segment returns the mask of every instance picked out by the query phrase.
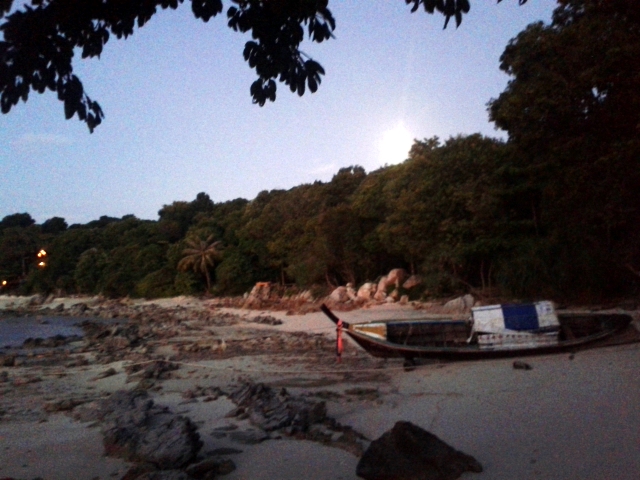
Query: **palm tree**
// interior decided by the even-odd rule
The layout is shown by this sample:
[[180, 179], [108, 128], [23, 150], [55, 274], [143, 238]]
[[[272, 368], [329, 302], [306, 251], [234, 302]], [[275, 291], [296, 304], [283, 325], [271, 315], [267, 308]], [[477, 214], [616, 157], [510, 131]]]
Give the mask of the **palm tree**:
[[195, 272], [199, 272], [205, 274], [207, 285], [207, 292], [209, 292], [211, 285], [209, 270], [214, 265], [214, 261], [220, 257], [222, 242], [218, 241], [212, 242], [214, 235], [210, 235], [205, 241], [198, 238], [186, 239], [187, 248], [183, 250], [184, 257], [180, 261], [177, 266], [179, 270], [184, 271], [191, 269]]

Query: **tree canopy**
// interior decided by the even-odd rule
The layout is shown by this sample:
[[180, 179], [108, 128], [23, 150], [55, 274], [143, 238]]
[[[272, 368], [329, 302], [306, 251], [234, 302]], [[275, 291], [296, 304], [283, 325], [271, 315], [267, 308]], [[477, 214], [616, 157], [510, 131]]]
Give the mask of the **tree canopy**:
[[[21, 100], [26, 102], [32, 90], [41, 94], [47, 90], [55, 92], [64, 106], [65, 118], [76, 117], [86, 123], [91, 133], [102, 121], [105, 115], [100, 105], [88, 95], [81, 80], [74, 74], [73, 59], [77, 48], [83, 58], [99, 57], [110, 38], [126, 38], [142, 27], [161, 9], [176, 9], [185, 0], [30, 0], [12, 13], [13, 0], [0, 0], [0, 30], [4, 37], [0, 44], [0, 108], [5, 115]], [[242, 56], [258, 76], [249, 89], [253, 102], [262, 106], [268, 101], [276, 101], [277, 80], [301, 96], [308, 90], [315, 93], [325, 72], [321, 64], [305, 55], [299, 48], [306, 34], [311, 41], [320, 43], [332, 38], [337, 23], [328, 7], [329, 0], [231, 0], [226, 10], [227, 24], [234, 32], [251, 33], [252, 39], [246, 42]], [[437, 12], [445, 16], [445, 28], [452, 17], [458, 26], [470, 8], [469, 0], [404, 0], [413, 13], [419, 9], [431, 14]], [[223, 0], [191, 0], [191, 8], [195, 18], [205, 22], [223, 13]], [[521, 5], [527, 0], [518, 0]]]

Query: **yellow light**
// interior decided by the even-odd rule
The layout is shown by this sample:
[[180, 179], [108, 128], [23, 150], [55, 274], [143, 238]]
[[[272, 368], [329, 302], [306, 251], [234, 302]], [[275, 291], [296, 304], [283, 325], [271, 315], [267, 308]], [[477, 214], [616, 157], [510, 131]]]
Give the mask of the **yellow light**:
[[37, 255], [39, 258], [42, 257], [46, 256], [47, 254], [45, 250], [41, 249], [38, 253]]
[[41, 262], [40, 263], [39, 261], [38, 266], [42, 268], [46, 266], [45, 262], [43, 261]]
[[3, 280], [2, 283], [3, 286], [7, 285], [7, 281], [5, 280]]

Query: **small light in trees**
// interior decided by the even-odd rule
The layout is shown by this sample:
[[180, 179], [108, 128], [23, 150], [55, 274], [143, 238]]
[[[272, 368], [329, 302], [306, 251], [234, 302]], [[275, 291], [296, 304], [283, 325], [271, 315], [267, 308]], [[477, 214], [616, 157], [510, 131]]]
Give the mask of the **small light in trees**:
[[47, 253], [44, 249], [42, 249], [38, 252], [37, 257], [40, 258], [46, 257]]
[[44, 268], [46, 265], [47, 264], [43, 261], [42, 261], [38, 263], [38, 267], [40, 268]]
[[4, 286], [8, 285], [7, 284], [7, 281], [5, 280], [3, 280], [1, 285]]

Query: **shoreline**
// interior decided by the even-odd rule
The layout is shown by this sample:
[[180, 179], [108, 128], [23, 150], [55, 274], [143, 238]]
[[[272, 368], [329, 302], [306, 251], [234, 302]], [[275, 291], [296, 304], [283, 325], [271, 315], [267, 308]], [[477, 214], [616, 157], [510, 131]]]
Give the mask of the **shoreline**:
[[[236, 452], [220, 456], [232, 460], [236, 468], [221, 479], [356, 479], [357, 448], [364, 448], [399, 421], [410, 421], [431, 432], [454, 447], [475, 457], [484, 467], [484, 473], [465, 473], [462, 478], [495, 479], [637, 479], [640, 463], [635, 446], [640, 445], [640, 413], [635, 404], [640, 395], [640, 343], [590, 349], [576, 353], [526, 357], [532, 370], [514, 370], [513, 359], [421, 364], [414, 370], [405, 372], [400, 359], [375, 359], [347, 340], [341, 364], [335, 363], [335, 328], [319, 311], [296, 315], [286, 310], [215, 308], [208, 301], [184, 297], [159, 301], [121, 301], [122, 307], [140, 309], [141, 315], [116, 328], [90, 330], [83, 340], [73, 342], [66, 353], [30, 357], [24, 365], [0, 366], [0, 476], [19, 479], [124, 478], [133, 463], [105, 455], [99, 425], [72, 419], [118, 390], [144, 389], [155, 402], [193, 420], [204, 444], [199, 454], [205, 457], [215, 451]], [[258, 428], [247, 419], [227, 416], [235, 406], [228, 395], [245, 382], [286, 390], [291, 397], [325, 402], [328, 418], [366, 438], [339, 444], [340, 433], [330, 431], [304, 438], [277, 431], [253, 443]], [[340, 315], [352, 322], [403, 316], [424, 316], [425, 312], [410, 305], [391, 304], [346, 311]], [[88, 299], [61, 300], [66, 311]], [[161, 360], [171, 360], [178, 368], [163, 371]], [[152, 363], [157, 371], [145, 379], [145, 368]], [[0, 297], [0, 309], [11, 303]]]

